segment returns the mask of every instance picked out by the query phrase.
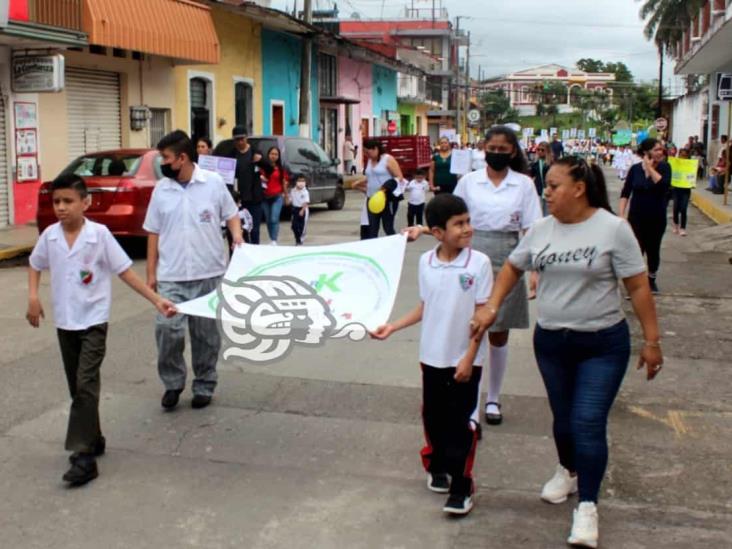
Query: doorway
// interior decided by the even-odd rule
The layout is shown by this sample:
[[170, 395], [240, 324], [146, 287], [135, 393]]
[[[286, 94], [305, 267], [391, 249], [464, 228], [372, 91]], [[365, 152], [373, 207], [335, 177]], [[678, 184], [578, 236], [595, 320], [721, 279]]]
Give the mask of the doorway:
[[273, 103], [271, 107], [271, 121], [272, 135], [284, 135], [284, 104], [275, 104]]

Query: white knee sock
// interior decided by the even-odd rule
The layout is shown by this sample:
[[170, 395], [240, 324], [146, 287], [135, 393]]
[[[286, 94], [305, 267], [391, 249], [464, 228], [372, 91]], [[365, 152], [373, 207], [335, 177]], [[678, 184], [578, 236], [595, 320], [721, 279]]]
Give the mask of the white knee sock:
[[486, 402], [500, 402], [500, 395], [504, 377], [507, 368], [508, 346], [507, 344], [501, 347], [497, 347], [493, 345], [489, 345], [489, 372], [488, 389]]

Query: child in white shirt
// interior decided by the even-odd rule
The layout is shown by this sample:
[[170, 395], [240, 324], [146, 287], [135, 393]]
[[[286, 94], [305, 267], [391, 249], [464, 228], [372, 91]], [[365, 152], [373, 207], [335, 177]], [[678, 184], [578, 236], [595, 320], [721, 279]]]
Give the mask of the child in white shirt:
[[470, 337], [470, 323], [475, 311], [486, 303], [492, 287], [493, 278], [490, 258], [470, 247], [473, 233], [466, 203], [459, 197], [445, 192], [430, 201], [426, 209], [426, 219], [432, 234], [440, 243], [436, 248], [423, 254], [419, 263], [419, 283], [420, 303], [415, 309], [395, 322], [381, 326], [370, 334], [372, 338], [384, 340], [397, 331], [421, 322], [420, 353], [424, 398], [422, 410], [426, 444], [421, 453], [423, 463], [428, 474], [428, 488], [434, 492], [451, 494], [442, 510], [453, 515], [465, 515], [472, 510], [474, 486], [472, 475], [477, 435], [471, 416], [477, 405], [482, 367], [486, 357], [486, 339], [479, 342]]
[[111, 280], [115, 274], [134, 290], [154, 304], [162, 315], [170, 317], [176, 314], [175, 306], [149, 288], [131, 268], [132, 262], [106, 226], [88, 220], [83, 216], [90, 203], [87, 187], [82, 178], [75, 174], [58, 176], [51, 185], [54, 212], [59, 220], [42, 233], [29, 259], [29, 303], [26, 317], [30, 325], [37, 328], [44, 313], [38, 293], [42, 271], [49, 270], [55, 323], [70, 394], [72, 400], [66, 437], [65, 448], [72, 453], [70, 457], [71, 467], [63, 476], [63, 480], [74, 487], [85, 484], [98, 476], [96, 458], [105, 452], [106, 441], [101, 432], [99, 414], [100, 368], [105, 356], [108, 325], [111, 302]]
[[291, 214], [291, 224], [297, 246], [302, 245], [306, 229], [307, 221], [309, 213], [309, 203], [310, 199], [306, 184], [306, 180], [304, 176], [298, 176], [294, 188], [290, 190]]
[[417, 169], [414, 174], [415, 178], [407, 184], [404, 190], [408, 193], [407, 225], [411, 227], [415, 225], [415, 219], [417, 225], [423, 224], [423, 216], [426, 198], [426, 193], [429, 189], [429, 183], [426, 179], [425, 169]]

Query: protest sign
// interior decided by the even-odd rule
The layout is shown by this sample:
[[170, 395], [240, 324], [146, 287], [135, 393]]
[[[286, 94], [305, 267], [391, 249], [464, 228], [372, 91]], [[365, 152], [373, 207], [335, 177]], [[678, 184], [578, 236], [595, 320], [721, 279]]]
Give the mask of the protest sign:
[[236, 163], [236, 159], [232, 158], [214, 156], [210, 155], [201, 155], [198, 159], [198, 165], [203, 169], [215, 172], [219, 174], [227, 185], [234, 185], [235, 181]]
[[673, 157], [669, 157], [668, 160], [672, 170], [672, 179], [671, 183], [672, 187], [692, 189], [696, 187], [696, 183], [698, 171], [699, 161], [698, 159], [685, 159]]

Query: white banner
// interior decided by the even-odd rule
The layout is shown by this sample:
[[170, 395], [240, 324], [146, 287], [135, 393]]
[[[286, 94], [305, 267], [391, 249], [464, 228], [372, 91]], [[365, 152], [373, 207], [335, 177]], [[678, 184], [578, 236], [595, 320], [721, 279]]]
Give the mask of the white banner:
[[224, 359], [234, 356], [260, 362], [266, 362], [283, 358], [295, 345], [321, 345], [329, 338], [364, 339], [367, 330], [373, 330], [388, 321], [396, 298], [406, 246], [406, 235], [395, 235], [383, 238], [327, 246], [299, 247], [244, 245], [235, 250], [230, 265], [218, 290], [205, 296], [177, 305], [179, 311], [184, 314], [218, 319], [225, 339]]

